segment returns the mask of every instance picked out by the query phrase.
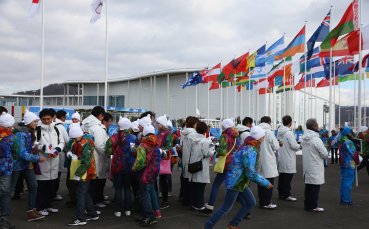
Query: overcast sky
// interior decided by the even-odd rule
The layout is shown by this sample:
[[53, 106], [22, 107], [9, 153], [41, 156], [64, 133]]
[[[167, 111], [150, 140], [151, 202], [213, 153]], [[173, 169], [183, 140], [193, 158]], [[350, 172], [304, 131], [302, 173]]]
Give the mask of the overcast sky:
[[[286, 44], [290, 41], [307, 21], [307, 39], [311, 36], [333, 4], [333, 26], [337, 24], [347, 6], [350, 4], [351, 0], [266, 0], [262, 1], [250, 0], [153, 0], [109, 0], [109, 78], [120, 78], [160, 70], [179, 68], [200, 68], [214, 65], [221, 61], [225, 64], [233, 58], [246, 52], [255, 50], [266, 42], [270, 45], [286, 32]], [[91, 16], [90, 0], [50, 0], [45, 3], [45, 84], [62, 82], [68, 80], [103, 80], [105, 69], [105, 21], [104, 17], [95, 24], [88, 23]], [[0, 66], [0, 94], [12, 93], [17, 91], [38, 89], [40, 84], [41, 30], [41, 14], [31, 19], [27, 17], [32, 0], [0, 0]], [[369, 0], [363, 0], [363, 12], [369, 12]], [[369, 24], [369, 13], [363, 13], [363, 25]], [[350, 82], [345, 87], [349, 88], [346, 92], [350, 95]], [[353, 99], [347, 99], [347, 103]]]

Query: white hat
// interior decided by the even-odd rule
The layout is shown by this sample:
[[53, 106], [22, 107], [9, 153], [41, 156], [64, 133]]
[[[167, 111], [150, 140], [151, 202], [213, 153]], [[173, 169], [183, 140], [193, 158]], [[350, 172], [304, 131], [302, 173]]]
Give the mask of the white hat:
[[138, 119], [138, 122], [141, 127], [145, 127], [146, 125], [150, 125], [152, 124], [151, 117], [150, 119], [151, 115], [149, 113], [147, 116], [140, 119]]
[[76, 119], [80, 121], [81, 121], [81, 117], [79, 113], [77, 112], [73, 113], [73, 114], [71, 118], [72, 119]]
[[253, 126], [250, 131], [250, 136], [256, 140], [258, 140], [265, 136], [265, 129], [264, 131], [261, 127], [257, 126]]
[[359, 130], [361, 132], [366, 132], [368, 129], [369, 128], [365, 126], [361, 126]]
[[167, 124], [168, 128], [173, 128], [173, 124], [171, 120], [168, 120]]
[[139, 125], [139, 124], [137, 120], [133, 122], [131, 122], [131, 127], [130, 127], [133, 131], [137, 133], [138, 131], [139, 133], [139, 127], [138, 129]]
[[5, 128], [12, 127], [14, 125], [15, 121], [14, 117], [11, 115], [5, 112], [3, 112], [0, 116], [0, 126], [5, 127]]
[[118, 123], [118, 124], [120, 128], [120, 130], [126, 130], [130, 129], [131, 125], [131, 121], [127, 118], [124, 118], [120, 116]]
[[224, 129], [226, 129], [230, 128], [235, 127], [235, 125], [232, 119], [224, 119], [221, 124]]
[[75, 138], [83, 136], [83, 132], [81, 128], [80, 124], [76, 123], [72, 123], [71, 125], [70, 123], [69, 130], [69, 137], [71, 138]]
[[36, 121], [40, 119], [36, 114], [27, 110], [26, 109], [24, 116], [23, 121], [25, 125], [29, 125], [31, 122]]
[[161, 116], [156, 119], [156, 122], [166, 127], [167, 127], [168, 121], [167, 117], [166, 116], [166, 115], [162, 116]]
[[143, 134], [145, 136], [149, 134], [155, 134], [155, 128], [151, 125], [146, 125], [145, 127], [144, 125]]

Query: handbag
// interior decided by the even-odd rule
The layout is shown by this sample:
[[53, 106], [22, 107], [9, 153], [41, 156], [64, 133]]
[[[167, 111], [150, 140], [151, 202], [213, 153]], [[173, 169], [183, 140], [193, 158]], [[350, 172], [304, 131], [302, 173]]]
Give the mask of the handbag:
[[171, 168], [171, 161], [170, 159], [166, 160], [165, 161], [164, 159], [160, 161], [160, 169], [159, 174], [162, 175], [170, 175], [172, 173]]
[[202, 160], [192, 163], [189, 163], [188, 166], [188, 172], [192, 173], [196, 173], [202, 170], [203, 168]]
[[[71, 161], [70, 170], [70, 180], [74, 180], [75, 177], [75, 173], [80, 166], [81, 164], [81, 160], [73, 160]], [[81, 180], [86, 180], [87, 176], [87, 171], [81, 178]]]
[[236, 144], [236, 139], [234, 143], [234, 144], [230, 151], [224, 156], [218, 157], [216, 163], [214, 167], [214, 172], [217, 173], [221, 173], [221, 175], [224, 171], [227, 156], [232, 152]]

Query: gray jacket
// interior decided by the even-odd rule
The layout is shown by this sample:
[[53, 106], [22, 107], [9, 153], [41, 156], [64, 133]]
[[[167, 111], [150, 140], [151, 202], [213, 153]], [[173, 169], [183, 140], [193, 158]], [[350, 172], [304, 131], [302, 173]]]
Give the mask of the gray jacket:
[[279, 173], [286, 173], [293, 174], [297, 172], [296, 169], [296, 152], [300, 150], [300, 146], [297, 142], [294, 134], [291, 129], [285, 126], [280, 126], [278, 130], [278, 140], [282, 141], [283, 146], [279, 149], [278, 154], [278, 169]]
[[197, 133], [195, 129], [191, 128], [184, 128], [181, 135], [182, 154], [183, 173], [183, 177], [188, 179], [189, 177], [188, 169], [188, 165], [190, 157], [190, 152], [192, 147], [193, 139], [192, 139]]
[[265, 139], [261, 145], [260, 148], [259, 163], [257, 169], [259, 174], [260, 173], [263, 177], [268, 178], [273, 178], [278, 176], [277, 163], [277, 161], [275, 153], [279, 148], [279, 144], [277, 140], [272, 131], [272, 127], [268, 124], [266, 123], [262, 123], [258, 126], [265, 130]]

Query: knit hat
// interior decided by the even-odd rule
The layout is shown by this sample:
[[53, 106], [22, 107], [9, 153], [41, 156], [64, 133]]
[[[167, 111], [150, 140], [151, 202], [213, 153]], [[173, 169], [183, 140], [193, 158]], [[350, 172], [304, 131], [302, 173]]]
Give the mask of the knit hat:
[[12, 127], [14, 125], [15, 121], [14, 117], [11, 115], [5, 112], [3, 112], [0, 116], [0, 126], [2, 127], [9, 128], [7, 127]]
[[352, 132], [352, 129], [348, 127], [344, 127], [344, 128], [340, 133], [341, 136], [346, 136]]
[[138, 120], [138, 122], [141, 127], [146, 127], [144, 126], [149, 125], [153, 124], [151, 122], [151, 117], [149, 113], [147, 116], [142, 118]]
[[226, 129], [230, 128], [235, 127], [235, 125], [232, 119], [224, 119], [221, 124], [224, 129]]
[[73, 119], [77, 119], [77, 120], [81, 121], [81, 117], [79, 113], [77, 112], [75, 112], [72, 116], [71, 118]]
[[168, 121], [167, 117], [166, 116], [166, 115], [162, 116], [161, 116], [156, 119], [156, 122], [166, 127], [167, 127]]
[[39, 120], [39, 117], [34, 113], [27, 110], [26, 109], [24, 116], [23, 121], [25, 125], [29, 125], [31, 122]]
[[146, 125], [145, 127], [144, 125], [143, 134], [145, 136], [149, 134], [155, 134], [155, 128], [151, 125]]
[[366, 132], [368, 129], [369, 128], [365, 126], [361, 126], [359, 130], [361, 132]]
[[138, 129], [139, 125], [139, 122], [137, 121], [135, 121], [131, 123], [131, 128], [134, 132], [138, 133], [136, 132], [139, 132], [139, 127]]
[[265, 129], [264, 131], [261, 127], [257, 126], [253, 126], [250, 131], [250, 136], [256, 140], [258, 140], [265, 136]]
[[126, 130], [130, 129], [131, 125], [131, 121], [127, 118], [120, 117], [119, 120], [118, 124], [120, 128], [120, 130]]
[[81, 128], [80, 124], [76, 123], [72, 123], [71, 125], [70, 123], [69, 130], [69, 137], [71, 138], [75, 138], [83, 136], [83, 132]]

